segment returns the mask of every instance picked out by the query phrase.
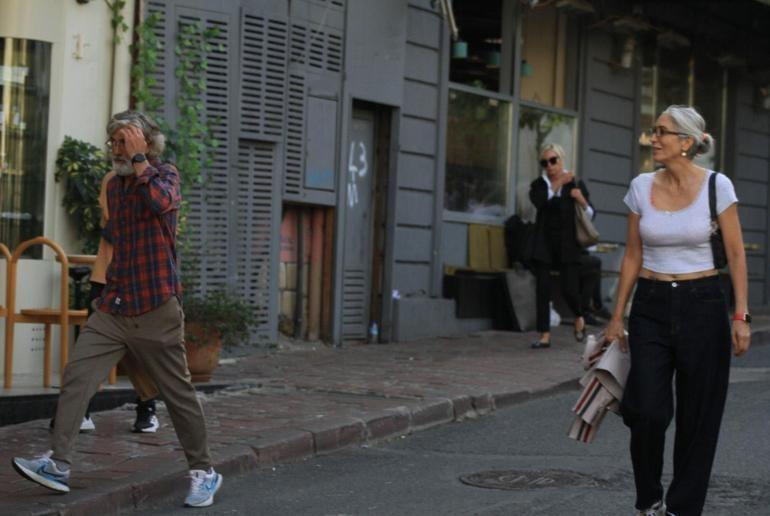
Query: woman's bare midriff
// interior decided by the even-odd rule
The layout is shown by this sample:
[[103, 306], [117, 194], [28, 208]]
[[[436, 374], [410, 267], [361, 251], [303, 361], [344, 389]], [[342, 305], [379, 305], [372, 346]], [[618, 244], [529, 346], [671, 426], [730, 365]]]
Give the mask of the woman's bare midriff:
[[639, 278], [661, 281], [684, 281], [698, 279], [718, 275], [719, 271], [715, 269], [679, 274], [671, 274], [656, 272], [643, 268], [642, 268], [639, 274]]

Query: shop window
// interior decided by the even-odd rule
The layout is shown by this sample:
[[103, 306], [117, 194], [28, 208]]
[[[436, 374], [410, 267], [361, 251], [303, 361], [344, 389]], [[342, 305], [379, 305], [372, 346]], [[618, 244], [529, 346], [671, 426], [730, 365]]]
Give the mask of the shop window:
[[519, 130], [516, 203], [516, 212], [526, 220], [534, 220], [535, 216], [534, 208], [529, 199], [529, 188], [532, 181], [543, 173], [539, 164], [539, 151], [544, 143], [557, 143], [564, 148], [567, 158], [564, 168], [573, 172], [579, 177], [580, 171], [574, 169], [575, 147], [575, 136], [576, 118], [562, 113], [522, 106], [519, 121]]
[[715, 62], [704, 56], [693, 57], [689, 48], [660, 48], [652, 62], [642, 66], [641, 85], [641, 109], [640, 126], [642, 133], [639, 138], [640, 152], [640, 170], [644, 172], [652, 171], [660, 166], [652, 160], [651, 141], [646, 131], [654, 126], [658, 116], [667, 107], [674, 104], [695, 106], [706, 120], [707, 130], [716, 140], [716, 146], [709, 154], [696, 157], [695, 164], [711, 169], [722, 168], [719, 146], [723, 132], [722, 107], [725, 89], [724, 82], [724, 69]]
[[502, 38], [502, 0], [492, 0], [481, 2], [470, 0], [457, 0], [451, 3], [459, 29], [459, 38], [451, 44], [450, 81], [486, 90], [500, 91], [500, 74]]
[[457, 90], [450, 90], [449, 95], [445, 192], [445, 210], [494, 218], [502, 217], [505, 213], [508, 172], [511, 158], [511, 119], [512, 107], [510, 102]]
[[577, 90], [578, 38], [575, 22], [568, 15], [561, 13], [551, 4], [543, 3], [531, 8], [523, 10], [521, 28], [520, 95], [521, 99], [555, 107], [576, 109], [575, 99]]
[[45, 186], [51, 47], [50, 43], [12, 38], [0, 38], [0, 241], [12, 248], [22, 241], [43, 234], [44, 194]]

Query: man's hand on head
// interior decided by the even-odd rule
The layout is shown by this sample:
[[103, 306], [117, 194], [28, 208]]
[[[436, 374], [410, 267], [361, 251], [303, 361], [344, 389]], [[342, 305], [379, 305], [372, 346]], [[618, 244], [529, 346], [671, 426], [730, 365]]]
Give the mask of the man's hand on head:
[[[130, 125], [123, 128], [119, 131], [120, 135], [125, 141], [125, 151], [126, 157], [129, 161], [138, 154], [145, 155], [148, 149], [148, 144], [141, 130], [134, 126]], [[132, 164], [137, 176], [142, 174], [148, 165], [146, 161]]]

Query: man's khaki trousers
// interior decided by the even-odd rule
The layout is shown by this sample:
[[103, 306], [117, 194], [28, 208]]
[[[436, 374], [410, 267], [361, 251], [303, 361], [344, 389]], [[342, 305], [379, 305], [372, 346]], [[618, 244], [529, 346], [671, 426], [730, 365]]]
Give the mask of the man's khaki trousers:
[[155, 383], [167, 408], [179, 440], [184, 450], [190, 469], [208, 470], [211, 466], [203, 412], [190, 379], [184, 347], [183, 313], [177, 297], [171, 299], [152, 311], [133, 317], [115, 315], [96, 310], [80, 334], [64, 373], [57, 410], [53, 441], [53, 459], [70, 465], [70, 454], [88, 403], [101, 382], [105, 381], [112, 367], [130, 350]]

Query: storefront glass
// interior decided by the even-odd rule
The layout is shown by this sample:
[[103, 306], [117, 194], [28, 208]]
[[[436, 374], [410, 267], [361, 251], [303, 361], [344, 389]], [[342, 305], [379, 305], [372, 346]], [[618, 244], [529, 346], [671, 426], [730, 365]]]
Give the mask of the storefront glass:
[[557, 143], [563, 147], [567, 157], [565, 169], [576, 172], [580, 177], [580, 171], [574, 170], [575, 154], [575, 134], [576, 118], [565, 114], [527, 106], [522, 106], [519, 121], [519, 131], [516, 200], [516, 213], [526, 220], [534, 220], [534, 208], [529, 199], [529, 188], [532, 181], [542, 173], [539, 164], [539, 149], [546, 143]]
[[520, 95], [522, 100], [560, 108], [575, 109], [575, 103], [577, 55], [576, 33], [573, 20], [547, 2], [536, 5], [532, 8], [523, 10], [521, 28]]
[[458, 21], [459, 35], [457, 40], [452, 42], [451, 49], [450, 81], [485, 90], [499, 91], [502, 48], [501, 0], [489, 0], [482, 2], [462, 0], [453, 2], [454, 15]]
[[[43, 234], [43, 226], [48, 116], [51, 55], [51, 43], [11, 38], [0, 38], [0, 241], [12, 248], [22, 241]], [[39, 245], [31, 251], [40, 253]]]
[[640, 153], [640, 170], [644, 172], [654, 171], [659, 165], [652, 160], [651, 143], [646, 131], [653, 127], [659, 114], [667, 107], [674, 104], [693, 105], [703, 116], [707, 125], [706, 130], [716, 139], [716, 145], [708, 154], [696, 156], [695, 163], [708, 169], [718, 169], [722, 167], [720, 148], [724, 122], [722, 114], [725, 91], [724, 69], [714, 61], [705, 56], [692, 57], [690, 48], [662, 48], [657, 51], [655, 61], [642, 66], [641, 81], [641, 108], [640, 127], [642, 131], [639, 137]]
[[449, 92], [445, 209], [456, 212], [488, 217], [501, 217], [505, 214], [506, 202], [506, 188], [511, 155], [511, 103], [502, 100], [453, 89]]

